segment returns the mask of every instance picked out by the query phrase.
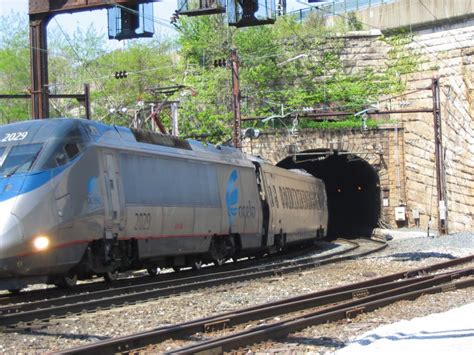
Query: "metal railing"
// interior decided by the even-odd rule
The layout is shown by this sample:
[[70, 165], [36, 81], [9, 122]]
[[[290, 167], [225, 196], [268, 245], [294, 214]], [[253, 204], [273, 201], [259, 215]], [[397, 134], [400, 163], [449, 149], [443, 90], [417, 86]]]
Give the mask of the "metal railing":
[[318, 7], [311, 7], [290, 12], [288, 13], [293, 16], [298, 20], [302, 21], [311, 14], [316, 13], [324, 17], [347, 13], [352, 11], [356, 11], [374, 6], [378, 6], [394, 2], [399, 0], [333, 0], [332, 2], [319, 5]]

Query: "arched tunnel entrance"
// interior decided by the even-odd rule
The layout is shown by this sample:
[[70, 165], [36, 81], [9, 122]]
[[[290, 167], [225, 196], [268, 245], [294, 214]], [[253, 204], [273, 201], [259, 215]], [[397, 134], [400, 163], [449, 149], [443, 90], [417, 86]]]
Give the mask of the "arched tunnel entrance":
[[277, 166], [288, 169], [303, 169], [314, 176], [323, 180], [326, 186], [329, 216], [328, 235], [332, 238], [341, 237], [352, 238], [360, 236], [369, 236], [377, 225], [381, 213], [380, 194], [380, 184], [379, 177], [375, 169], [365, 160], [353, 154], [342, 152], [323, 150], [312, 150], [299, 153], [294, 156], [290, 156], [279, 162]]

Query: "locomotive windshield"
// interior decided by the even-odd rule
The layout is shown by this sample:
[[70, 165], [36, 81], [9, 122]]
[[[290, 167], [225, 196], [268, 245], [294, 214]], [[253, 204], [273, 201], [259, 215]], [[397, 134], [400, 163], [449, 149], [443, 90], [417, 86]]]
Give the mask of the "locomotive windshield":
[[61, 166], [74, 159], [84, 149], [87, 144], [88, 138], [79, 127], [75, 127], [68, 132], [66, 132], [64, 137], [51, 139], [45, 153], [42, 158], [41, 169], [49, 169]]
[[0, 176], [9, 176], [18, 173], [42, 171], [55, 168], [66, 164], [76, 158], [84, 149], [90, 141], [88, 130], [84, 127], [85, 125], [78, 120], [66, 119], [57, 119], [53, 120], [40, 120], [19, 122], [10, 124], [4, 126], [0, 126]]
[[39, 144], [26, 144], [13, 146], [8, 149], [4, 147], [0, 148], [0, 175], [5, 176], [10, 176], [17, 173], [24, 173], [29, 171], [39, 154], [43, 145], [38, 143]]

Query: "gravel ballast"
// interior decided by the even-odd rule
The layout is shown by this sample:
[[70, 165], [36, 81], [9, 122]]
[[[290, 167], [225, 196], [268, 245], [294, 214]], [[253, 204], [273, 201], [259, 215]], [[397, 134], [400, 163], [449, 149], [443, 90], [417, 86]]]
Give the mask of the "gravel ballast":
[[[473, 254], [474, 250], [474, 233], [465, 233], [436, 237], [427, 237], [426, 232], [406, 231], [382, 231], [392, 236], [387, 248], [376, 254], [360, 259], [322, 266], [299, 273], [261, 279], [192, 292], [139, 304], [54, 320], [19, 331], [15, 329], [3, 330], [0, 335], [0, 352], [15, 353], [56, 351], [105, 339], [139, 332], [224, 312], [355, 282]], [[414, 301], [402, 301], [370, 313], [361, 315], [350, 321], [343, 321], [307, 328], [284, 339], [255, 345], [245, 350], [275, 353], [293, 351], [300, 351], [318, 353], [330, 353], [343, 346], [353, 337], [381, 325], [443, 311], [474, 302], [474, 289], [465, 289], [433, 295], [423, 296]], [[167, 342], [166, 346], [159, 350], [164, 351], [173, 347], [173, 342]]]

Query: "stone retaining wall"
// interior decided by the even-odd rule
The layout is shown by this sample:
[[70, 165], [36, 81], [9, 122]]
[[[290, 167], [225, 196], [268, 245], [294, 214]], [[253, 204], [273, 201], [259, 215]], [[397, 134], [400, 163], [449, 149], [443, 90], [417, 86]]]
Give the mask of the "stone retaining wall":
[[[474, 230], [474, 26], [416, 35], [406, 50], [411, 52], [420, 59], [420, 71], [400, 77], [407, 82], [406, 94], [396, 98], [380, 97], [380, 110], [433, 108], [432, 92], [429, 88], [434, 75], [440, 78], [442, 131], [446, 170], [445, 175], [447, 187], [448, 227], [450, 233]], [[427, 229], [430, 220], [431, 228], [437, 229], [437, 196], [435, 166], [433, 113], [417, 113], [413, 114], [395, 114], [383, 119], [397, 124], [370, 131], [334, 131], [300, 130], [298, 136], [290, 135], [285, 131], [268, 132], [257, 140], [244, 142], [244, 151], [262, 156], [275, 163], [286, 157], [288, 152], [283, 148], [295, 143], [298, 151], [322, 148], [339, 148], [353, 152], [370, 162], [379, 171], [384, 209], [384, 220], [394, 226], [394, 206], [407, 205], [408, 226], [415, 226], [414, 214], [420, 213], [419, 228]], [[341, 56], [348, 72], [360, 70], [367, 66], [381, 70], [389, 63], [387, 56], [389, 45], [377, 36], [364, 35], [360, 37], [352, 36], [346, 40]]]

